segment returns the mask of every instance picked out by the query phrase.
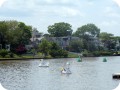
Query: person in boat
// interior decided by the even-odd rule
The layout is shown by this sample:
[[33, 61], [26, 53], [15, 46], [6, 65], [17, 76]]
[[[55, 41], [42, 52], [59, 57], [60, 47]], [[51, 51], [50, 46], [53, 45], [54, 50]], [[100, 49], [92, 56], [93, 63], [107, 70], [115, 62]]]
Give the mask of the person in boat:
[[63, 71], [67, 71], [66, 70], [65, 68], [62, 68], [61, 72]]

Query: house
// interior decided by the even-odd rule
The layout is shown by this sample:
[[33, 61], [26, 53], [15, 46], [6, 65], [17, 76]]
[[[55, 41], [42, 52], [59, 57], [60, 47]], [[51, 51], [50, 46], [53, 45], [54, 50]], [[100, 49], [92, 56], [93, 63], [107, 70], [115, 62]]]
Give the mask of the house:
[[30, 44], [25, 46], [27, 50], [28, 50], [34, 47], [35, 48], [36, 48], [43, 38], [42, 33], [38, 33], [40, 32], [36, 30], [33, 30], [32, 33], [32, 37], [30, 39]]
[[79, 37], [76, 37], [66, 36], [64, 37], [46, 37], [46, 38], [48, 41], [57, 43], [62, 49], [66, 49], [70, 44], [70, 41], [77, 40], [79, 40]]

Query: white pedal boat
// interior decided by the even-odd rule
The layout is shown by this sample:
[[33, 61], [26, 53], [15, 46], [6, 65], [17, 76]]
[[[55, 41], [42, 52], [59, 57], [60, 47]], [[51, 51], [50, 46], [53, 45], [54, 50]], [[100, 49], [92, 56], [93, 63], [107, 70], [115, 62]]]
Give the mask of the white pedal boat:
[[73, 72], [71, 72], [69, 67], [70, 63], [68, 61], [66, 64], [66, 68], [63, 67], [61, 71], [61, 73], [66, 74], [71, 74]]
[[39, 67], [49, 67], [49, 62], [42, 61], [44, 60], [42, 58], [41, 61], [39, 65]]
[[69, 68], [63, 68], [61, 71], [61, 73], [66, 74], [71, 74], [71, 72]]

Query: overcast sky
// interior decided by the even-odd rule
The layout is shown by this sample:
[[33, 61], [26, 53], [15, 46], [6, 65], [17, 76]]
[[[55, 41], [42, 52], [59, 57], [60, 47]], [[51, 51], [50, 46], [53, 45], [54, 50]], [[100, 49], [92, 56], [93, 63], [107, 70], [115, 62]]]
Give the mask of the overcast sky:
[[47, 28], [49, 25], [53, 25], [55, 23], [61, 22], [65, 22], [71, 24], [72, 26], [73, 31], [76, 31], [78, 27], [82, 27], [81, 26], [86, 24], [91, 23], [95, 24], [97, 27], [101, 29], [101, 32], [106, 32], [114, 34], [116, 36], [120, 36], [120, 0], [0, 0], [0, 20], [14, 20], [21, 21], [28, 25], [32, 25], [32, 26], [37, 28], [40, 32], [47, 33]]

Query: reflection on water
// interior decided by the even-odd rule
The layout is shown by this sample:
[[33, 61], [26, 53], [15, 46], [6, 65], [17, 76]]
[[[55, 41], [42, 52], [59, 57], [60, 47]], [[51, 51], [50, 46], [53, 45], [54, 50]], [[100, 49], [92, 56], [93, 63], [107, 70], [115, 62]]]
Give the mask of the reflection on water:
[[[95, 58], [90, 57], [88, 58], [83, 58], [83, 61], [81, 62], [76, 62], [78, 61], [74, 58], [62, 59], [54, 59], [46, 60], [50, 62], [50, 67], [38, 67], [40, 60], [33, 60], [25, 61], [21, 60], [15, 61], [0, 61], [0, 81], [1, 83], [6, 89], [11, 90], [111, 90], [115, 88], [118, 84], [120, 81], [112, 79], [112, 74], [120, 72], [120, 57], [107, 57], [108, 62], [101, 62], [103, 61], [103, 57], [99, 57]], [[70, 62], [70, 68], [72, 72], [73, 73], [69, 75], [63, 74], [61, 74], [60, 69], [65, 66], [68, 61]]]

